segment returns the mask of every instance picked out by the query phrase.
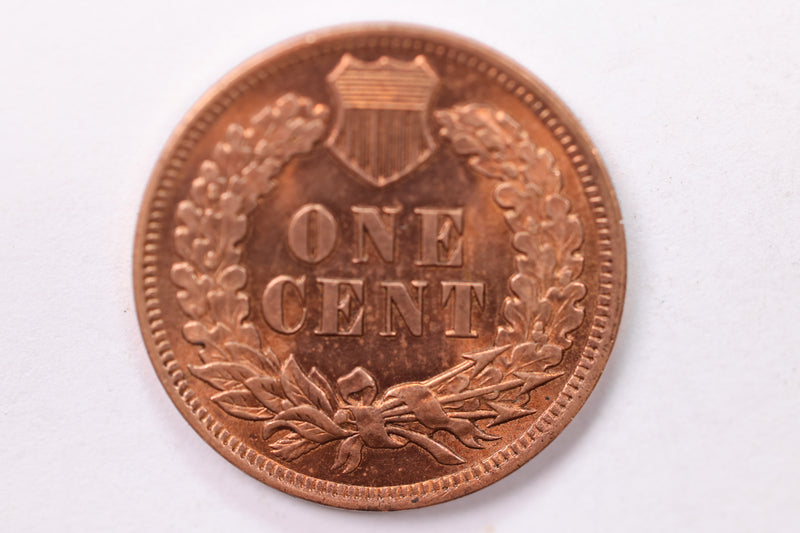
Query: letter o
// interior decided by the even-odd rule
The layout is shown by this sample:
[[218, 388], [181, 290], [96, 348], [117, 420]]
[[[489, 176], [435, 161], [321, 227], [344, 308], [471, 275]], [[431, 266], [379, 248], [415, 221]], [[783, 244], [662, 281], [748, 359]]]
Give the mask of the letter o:
[[334, 249], [336, 242], [338, 230], [336, 220], [327, 208], [320, 204], [307, 204], [302, 207], [291, 217], [288, 230], [288, 242], [291, 252], [302, 261], [313, 264], [318, 263], [327, 257]]

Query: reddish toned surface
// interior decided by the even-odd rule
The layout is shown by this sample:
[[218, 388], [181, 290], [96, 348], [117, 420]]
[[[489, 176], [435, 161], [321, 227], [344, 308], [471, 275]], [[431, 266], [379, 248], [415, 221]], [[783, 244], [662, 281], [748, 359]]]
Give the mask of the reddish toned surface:
[[427, 29], [397, 26], [375, 26], [321, 32], [265, 52], [234, 70], [198, 103], [173, 135], [153, 174], [140, 215], [135, 254], [136, 297], [143, 334], [156, 371], [177, 407], [202, 437], [233, 464], [271, 486], [321, 503], [356, 509], [400, 509], [442, 502], [476, 490], [516, 469], [554, 439], [582, 405], [602, 372], [614, 339], [623, 303], [626, 249], [612, 186], [591, 142], [570, 113], [544, 85], [511, 61], [461, 38]]

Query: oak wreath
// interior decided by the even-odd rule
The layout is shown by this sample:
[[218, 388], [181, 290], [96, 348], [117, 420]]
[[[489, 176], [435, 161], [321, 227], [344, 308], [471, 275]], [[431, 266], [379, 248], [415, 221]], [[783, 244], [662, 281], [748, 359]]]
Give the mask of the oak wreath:
[[476, 174], [497, 181], [493, 196], [510, 230], [516, 269], [508, 281], [510, 292], [502, 304], [502, 320], [492, 345], [481, 351], [462, 354], [462, 362], [424, 381], [395, 384], [379, 394], [381, 387], [367, 370], [359, 366], [333, 381], [314, 368], [304, 370], [291, 355], [276, 354], [263, 342], [255, 326], [249, 321], [250, 301], [243, 289], [249, 275], [240, 261], [250, 213], [256, 208], [259, 199], [274, 189], [280, 169], [295, 155], [309, 151], [321, 138], [328, 115], [327, 107], [289, 92], [254, 114], [247, 125], [232, 123], [191, 184], [190, 196], [178, 205], [174, 244], [180, 260], [172, 265], [171, 279], [179, 288], [177, 300], [187, 319], [182, 328], [185, 339], [198, 346], [198, 365], [189, 365], [191, 373], [217, 391], [211, 398], [228, 415], [262, 425], [260, 434], [276, 457], [289, 462], [327, 443], [337, 442], [338, 450], [332, 467], [346, 473], [359, 469], [364, 448], [395, 448], [416, 445], [447, 466], [465, 462], [457, 449], [436, 439], [438, 430], [446, 431], [468, 448], [482, 448], [485, 442], [500, 439], [490, 428], [535, 412], [525, 408], [532, 390], [564, 374], [557, 368], [572, 341], [569, 334], [580, 326], [585, 314], [579, 303], [587, 292], [581, 278], [584, 258], [578, 251], [583, 239], [582, 225], [562, 191], [562, 176], [550, 152], [534, 144], [523, 127], [508, 114], [488, 104], [472, 103], [434, 112], [441, 134]]

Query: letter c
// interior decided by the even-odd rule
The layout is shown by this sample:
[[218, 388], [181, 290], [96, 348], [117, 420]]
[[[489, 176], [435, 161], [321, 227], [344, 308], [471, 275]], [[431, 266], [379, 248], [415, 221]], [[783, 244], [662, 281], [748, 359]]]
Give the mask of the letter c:
[[[306, 277], [293, 278], [287, 275], [280, 275], [271, 280], [267, 285], [262, 297], [262, 311], [267, 322], [275, 331], [285, 334], [293, 334], [300, 330], [304, 323], [306, 318], [305, 297], [305, 287]], [[287, 285], [294, 288], [300, 298], [300, 303], [302, 307], [302, 314], [296, 324], [292, 325], [287, 325], [284, 311], [284, 296]]]

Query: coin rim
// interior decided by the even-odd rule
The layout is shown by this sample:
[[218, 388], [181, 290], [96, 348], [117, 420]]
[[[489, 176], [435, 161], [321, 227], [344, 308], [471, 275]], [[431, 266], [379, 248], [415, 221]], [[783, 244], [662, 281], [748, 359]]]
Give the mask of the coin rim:
[[[134, 291], [140, 328], [153, 366], [168, 395], [186, 420], [205, 441], [230, 462], [253, 477], [286, 493], [324, 504], [351, 509], [376, 510], [397, 510], [421, 507], [451, 500], [478, 490], [510, 474], [545, 448], [569, 423], [581, 408], [599, 380], [615, 340], [624, 304], [626, 273], [626, 259], [624, 231], [616, 196], [607, 172], [597, 150], [576, 118], [546, 85], [519, 64], [486, 46], [456, 34], [424, 26], [404, 24], [359, 24], [334, 27], [301, 35], [260, 52], [232, 70], [206, 92], [184, 116], [173, 132], [160, 155], [149, 180], [139, 214], [134, 247]], [[377, 487], [351, 485], [313, 478], [293, 471], [268, 458], [256, 467], [256, 453], [218, 424], [207, 424], [198, 413], [205, 409], [189, 386], [166, 340], [159, 340], [160, 308], [149, 306], [144, 291], [147, 287], [147, 244], [153, 204], [171, 163], [190, 129], [218, 100], [224, 98], [259, 67], [289, 56], [309, 46], [322, 46], [349, 37], [375, 40], [374, 46], [389, 46], [379, 42], [384, 38], [398, 38], [441, 46], [464, 53], [497, 69], [494, 83], [501, 74], [543, 103], [543, 108], [533, 112], [541, 117], [542, 109], [550, 112], [559, 124], [552, 127], [542, 118], [552, 135], [560, 137], [553, 131], [562, 125], [578, 149], [574, 155], [583, 155], [590, 180], [581, 184], [595, 222], [602, 218], [612, 252], [605, 272], [602, 259], [598, 276], [610, 276], [608, 316], [598, 317], [599, 301], [592, 317], [592, 327], [602, 336], [595, 349], [584, 346], [580, 362], [560, 393], [571, 387], [574, 391], [564, 405], [558, 404], [558, 398], [532, 423], [530, 429], [490, 457], [447, 475], [411, 484]], [[548, 415], [551, 420], [543, 430], [538, 427]], [[269, 473], [264, 468], [269, 463], [279, 466]], [[601, 217], [594, 211], [598, 204], [606, 214]], [[508, 91], [529, 108], [529, 104], [513, 93], [514, 87]], [[529, 443], [520, 450], [519, 442], [526, 437]], [[596, 352], [590, 359], [586, 357], [587, 350]], [[535, 437], [527, 437], [532, 430], [539, 431]]]

